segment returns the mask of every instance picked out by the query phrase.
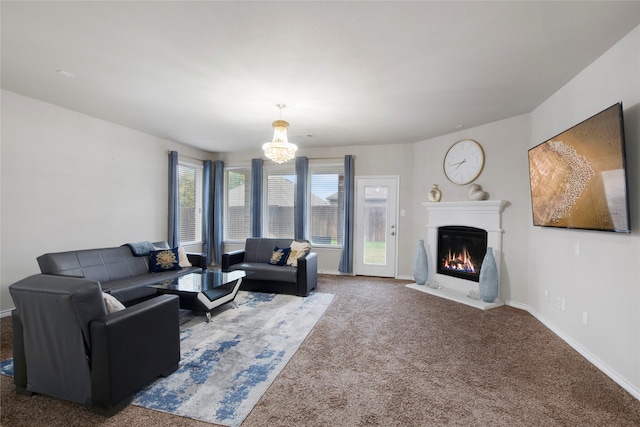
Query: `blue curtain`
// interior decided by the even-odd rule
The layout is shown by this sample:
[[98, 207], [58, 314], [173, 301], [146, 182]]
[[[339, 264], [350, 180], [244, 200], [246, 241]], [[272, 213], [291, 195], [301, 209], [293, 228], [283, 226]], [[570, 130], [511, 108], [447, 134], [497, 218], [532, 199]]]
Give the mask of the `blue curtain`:
[[206, 159], [203, 163], [203, 219], [202, 234], [203, 246], [202, 251], [206, 257], [207, 263], [211, 262], [213, 254], [213, 203], [212, 180], [212, 161]]
[[214, 260], [217, 265], [220, 265], [222, 260], [222, 254], [224, 250], [223, 245], [223, 215], [224, 209], [223, 205], [224, 183], [224, 165], [223, 161], [217, 160], [215, 164], [214, 193], [213, 202], [213, 252], [215, 257]]
[[262, 159], [252, 159], [251, 182], [251, 237], [262, 237], [262, 196], [263, 174], [263, 163]]
[[172, 249], [180, 245], [179, 231], [179, 206], [178, 183], [178, 151], [171, 151], [168, 155], [169, 164], [168, 177], [168, 243]]
[[339, 267], [340, 273], [353, 274], [353, 238], [354, 216], [354, 180], [353, 155], [346, 155], [344, 161], [344, 220], [343, 243], [342, 252]]
[[307, 192], [308, 170], [308, 157], [297, 157], [295, 162], [296, 184], [294, 222], [294, 237], [299, 240], [306, 239], [306, 230], [305, 230], [307, 211]]

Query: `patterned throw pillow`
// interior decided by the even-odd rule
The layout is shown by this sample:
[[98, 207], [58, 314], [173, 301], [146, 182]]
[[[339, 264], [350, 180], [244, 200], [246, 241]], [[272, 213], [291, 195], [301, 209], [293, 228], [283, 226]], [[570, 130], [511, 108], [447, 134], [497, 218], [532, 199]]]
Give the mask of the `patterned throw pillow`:
[[281, 248], [275, 247], [272, 255], [268, 262], [270, 265], [284, 266], [291, 249], [289, 248]]
[[151, 272], [160, 272], [174, 270], [181, 270], [179, 263], [178, 247], [171, 249], [166, 249], [154, 251], [151, 251], [149, 257], [150, 268]]
[[311, 245], [307, 242], [301, 242], [293, 241], [290, 248], [291, 250], [286, 262], [286, 265], [290, 266], [297, 267], [298, 263], [298, 259], [304, 257], [309, 253], [311, 249]]

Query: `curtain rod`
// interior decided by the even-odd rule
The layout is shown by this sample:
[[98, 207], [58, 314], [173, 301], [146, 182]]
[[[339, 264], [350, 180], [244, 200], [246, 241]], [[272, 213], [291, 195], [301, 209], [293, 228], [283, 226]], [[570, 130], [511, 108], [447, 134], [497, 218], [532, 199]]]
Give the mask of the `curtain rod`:
[[[198, 161], [202, 162], [205, 160], [197, 158], [182, 154], [181, 155], [178, 151], [178, 157], [181, 158], [181, 157], [184, 158]], [[176, 153], [177, 151], [175, 150], [165, 150], [165, 154], [169, 154], [175, 151]]]

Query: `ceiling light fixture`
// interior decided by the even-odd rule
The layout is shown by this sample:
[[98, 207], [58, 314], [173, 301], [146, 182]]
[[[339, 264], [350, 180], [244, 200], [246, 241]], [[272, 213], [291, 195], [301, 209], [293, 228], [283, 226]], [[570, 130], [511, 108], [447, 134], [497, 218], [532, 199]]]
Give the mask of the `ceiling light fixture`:
[[282, 109], [287, 107], [283, 104], [279, 104], [275, 105], [280, 109], [280, 119], [276, 120], [272, 123], [274, 130], [274, 134], [272, 142], [268, 142], [263, 144], [262, 148], [266, 157], [278, 163], [283, 163], [294, 158], [297, 146], [288, 142], [287, 135], [288, 122], [281, 119], [282, 115]]

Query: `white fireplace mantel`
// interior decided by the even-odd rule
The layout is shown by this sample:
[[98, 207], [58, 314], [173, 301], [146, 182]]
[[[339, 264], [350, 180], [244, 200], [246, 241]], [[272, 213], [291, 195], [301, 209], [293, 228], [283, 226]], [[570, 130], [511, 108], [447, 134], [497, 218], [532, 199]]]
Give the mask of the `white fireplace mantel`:
[[427, 293], [482, 309], [494, 308], [504, 304], [500, 299], [500, 294], [492, 304], [470, 298], [466, 296], [472, 291], [479, 292], [479, 286], [477, 282], [467, 280], [436, 273], [437, 244], [438, 228], [445, 226], [464, 226], [480, 228], [487, 231], [487, 246], [493, 248], [499, 275], [501, 271], [502, 251], [502, 212], [509, 202], [502, 200], [487, 200], [485, 201], [436, 202], [421, 203], [427, 208], [427, 239], [424, 244], [427, 251], [429, 270], [429, 283], [438, 287], [431, 287], [427, 285], [418, 285], [414, 283], [407, 286]]

